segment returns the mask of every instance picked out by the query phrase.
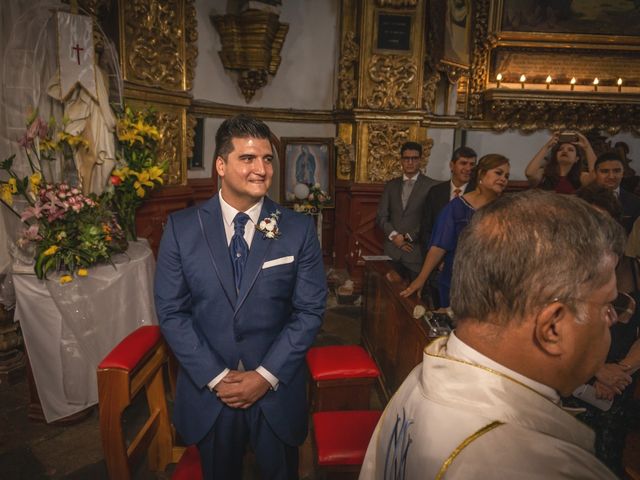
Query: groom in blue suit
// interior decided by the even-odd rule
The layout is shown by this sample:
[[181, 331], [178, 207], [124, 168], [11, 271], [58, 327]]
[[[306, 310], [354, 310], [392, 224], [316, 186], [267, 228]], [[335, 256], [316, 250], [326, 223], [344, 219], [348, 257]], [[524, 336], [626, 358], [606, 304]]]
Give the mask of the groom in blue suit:
[[321, 252], [312, 219], [283, 208], [266, 197], [273, 176], [271, 132], [263, 122], [241, 115], [224, 121], [216, 135], [216, 169], [221, 182], [220, 192], [202, 205], [170, 215], [160, 246], [155, 283], [155, 302], [162, 332], [180, 363], [174, 412], [174, 424], [185, 442], [198, 445], [205, 479], [233, 480], [242, 478], [242, 461], [247, 443], [253, 449], [262, 479], [292, 479], [298, 476], [298, 447], [307, 435], [306, 372], [304, 358], [321, 324], [325, 307], [327, 290]]

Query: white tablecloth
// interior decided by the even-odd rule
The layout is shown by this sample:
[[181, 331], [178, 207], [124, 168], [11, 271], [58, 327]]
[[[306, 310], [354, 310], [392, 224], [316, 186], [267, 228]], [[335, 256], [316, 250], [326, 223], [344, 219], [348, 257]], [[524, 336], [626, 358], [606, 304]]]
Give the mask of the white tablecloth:
[[138, 327], [157, 323], [153, 299], [153, 280], [155, 261], [146, 241], [131, 242], [126, 254], [119, 255], [113, 260], [117, 267], [106, 265], [90, 268], [88, 277], [76, 277], [71, 283], [60, 285], [58, 275], [51, 275], [47, 281], [38, 280], [33, 274], [21, 273], [15, 266], [13, 278], [16, 292], [15, 320], [20, 322], [41, 404], [48, 423], [78, 412], [98, 402], [96, 369], [103, 357], [123, 338]]

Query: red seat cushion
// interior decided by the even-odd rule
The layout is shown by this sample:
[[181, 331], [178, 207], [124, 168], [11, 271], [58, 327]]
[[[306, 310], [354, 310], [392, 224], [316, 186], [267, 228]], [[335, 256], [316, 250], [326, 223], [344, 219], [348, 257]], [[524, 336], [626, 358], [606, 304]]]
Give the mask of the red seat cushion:
[[102, 369], [115, 368], [130, 371], [139, 363], [144, 356], [162, 337], [159, 326], [152, 325], [140, 327], [131, 333], [126, 337], [115, 347], [111, 351], [102, 361], [97, 368]]
[[382, 411], [364, 410], [357, 410], [353, 411], [328, 411], [313, 413], [314, 432], [318, 457], [318, 465], [322, 466], [339, 465], [361, 465], [363, 461], [370, 439], [381, 415]]
[[350, 378], [375, 377], [379, 377], [379, 371], [375, 363], [365, 350], [361, 347], [356, 345], [348, 345], [346, 346], [336, 346], [314, 347], [307, 352], [306, 359], [312, 378], [316, 381]]
[[187, 448], [176, 467], [172, 476], [172, 480], [202, 480], [202, 475], [201, 462], [198, 448], [194, 445]]

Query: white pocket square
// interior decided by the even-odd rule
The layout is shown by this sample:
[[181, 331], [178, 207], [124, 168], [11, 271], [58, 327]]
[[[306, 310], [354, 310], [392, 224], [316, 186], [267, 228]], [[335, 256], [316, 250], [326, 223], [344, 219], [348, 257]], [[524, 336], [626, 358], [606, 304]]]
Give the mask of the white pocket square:
[[267, 261], [264, 263], [262, 268], [265, 269], [280, 265], [291, 263], [294, 261], [294, 256], [287, 256], [283, 257]]

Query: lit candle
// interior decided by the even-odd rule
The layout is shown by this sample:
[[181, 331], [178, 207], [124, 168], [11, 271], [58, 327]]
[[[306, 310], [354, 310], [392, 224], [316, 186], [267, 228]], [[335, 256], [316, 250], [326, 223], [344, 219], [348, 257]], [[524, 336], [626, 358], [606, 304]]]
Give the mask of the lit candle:
[[525, 87], [526, 76], [523, 73], [520, 78], [521, 88], [524, 89]]
[[575, 87], [576, 81], [575, 77], [571, 77], [573, 78], [570, 81], [570, 90], [573, 91]]
[[552, 82], [552, 77], [549, 75], [548, 75], [545, 81], [546, 83], [546, 89], [549, 90], [551, 82]]
[[598, 90], [599, 79], [597, 77], [593, 80], [594, 90], [595, 91], [597, 92]]
[[623, 81], [622, 80], [621, 78], [618, 78], [617, 82], [618, 92], [621, 92], [622, 86]]
[[501, 73], [498, 73], [496, 77], [497, 88], [500, 88], [503, 77]]

